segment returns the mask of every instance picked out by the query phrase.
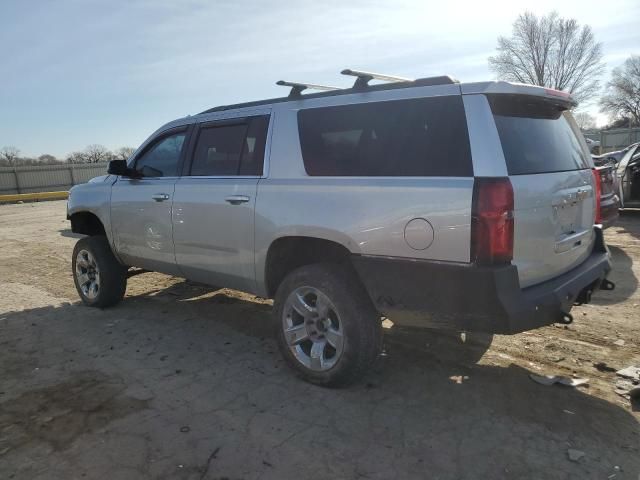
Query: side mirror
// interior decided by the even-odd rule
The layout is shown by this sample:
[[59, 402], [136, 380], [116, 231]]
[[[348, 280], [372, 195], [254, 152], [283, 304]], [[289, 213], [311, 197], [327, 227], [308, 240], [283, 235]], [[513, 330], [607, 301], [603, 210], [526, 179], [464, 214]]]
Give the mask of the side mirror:
[[128, 177], [136, 179], [142, 178], [142, 175], [134, 169], [127, 167], [127, 160], [111, 160], [108, 164], [107, 173], [113, 175]]
[[125, 176], [130, 176], [131, 170], [128, 168], [126, 160], [111, 160], [108, 164], [107, 173], [112, 175]]

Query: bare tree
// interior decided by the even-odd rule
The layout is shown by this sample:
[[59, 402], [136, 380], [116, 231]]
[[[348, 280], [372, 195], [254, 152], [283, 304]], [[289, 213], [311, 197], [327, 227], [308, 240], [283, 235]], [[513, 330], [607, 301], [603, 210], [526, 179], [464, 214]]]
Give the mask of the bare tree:
[[74, 164], [87, 163], [87, 159], [85, 153], [83, 152], [71, 152], [73, 153], [68, 154], [66, 158], [66, 162]]
[[122, 147], [113, 152], [113, 155], [115, 159], [124, 160], [128, 160], [128, 159], [135, 151], [135, 149], [131, 147]]
[[20, 150], [13, 146], [5, 146], [0, 149], [0, 159], [4, 160], [9, 166], [15, 166], [16, 162], [20, 155]]
[[631, 119], [633, 124], [640, 125], [640, 55], [633, 55], [624, 62], [622, 67], [615, 68], [612, 72], [612, 78], [607, 84], [606, 92], [600, 101], [601, 111], [608, 113], [613, 117], [622, 118], [627, 117]]
[[43, 154], [38, 157], [38, 162], [44, 164], [56, 164], [61, 163], [54, 155], [48, 154]]
[[37, 166], [41, 163], [36, 158], [26, 157], [21, 157], [17, 159], [16, 159], [15, 163], [16, 165], [27, 166]]
[[592, 130], [596, 128], [596, 118], [587, 112], [578, 112], [574, 113], [574, 117], [579, 128], [583, 131]]
[[604, 68], [602, 61], [602, 44], [597, 42], [589, 25], [580, 27], [575, 19], [562, 19], [555, 11], [541, 18], [530, 12], [526, 12], [518, 17], [514, 24], [511, 37], [498, 37], [497, 55], [489, 57], [489, 66], [499, 79], [543, 86], [569, 92], [579, 101], [588, 101], [599, 90], [599, 78]]
[[107, 161], [111, 158], [111, 152], [105, 147], [101, 145], [97, 144], [93, 144], [86, 147], [84, 151], [85, 161], [88, 163], [95, 163]]
[[626, 117], [621, 117], [623, 118], [617, 118], [612, 121], [608, 124], [602, 127], [602, 130], [611, 130], [625, 128], [629, 129], [628, 128], [632, 127], [630, 118]]

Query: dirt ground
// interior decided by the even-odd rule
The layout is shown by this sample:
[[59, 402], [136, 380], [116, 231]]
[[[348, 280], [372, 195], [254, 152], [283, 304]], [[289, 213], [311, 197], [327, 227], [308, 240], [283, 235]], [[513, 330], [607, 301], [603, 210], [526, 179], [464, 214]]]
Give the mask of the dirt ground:
[[[345, 390], [328, 390], [302, 383], [285, 368], [271, 335], [269, 302], [228, 290], [215, 290], [154, 272], [130, 278], [126, 300], [114, 308], [101, 311], [80, 306], [70, 274], [70, 258], [75, 239], [65, 218], [65, 201], [0, 206], [0, 479], [281, 479], [285, 478], [446, 479], [506, 478], [583, 479], [640, 479], [640, 412], [634, 412], [629, 400], [614, 393], [615, 369], [640, 364], [640, 212], [628, 212], [605, 234], [613, 256], [615, 292], [598, 292], [593, 304], [574, 308], [575, 323], [567, 327], [552, 326], [509, 337], [497, 337], [477, 365], [468, 359], [481, 347], [461, 344], [441, 335], [405, 331], [394, 327], [385, 332], [386, 353], [364, 382]], [[589, 379], [588, 385], [576, 388], [540, 385], [529, 378], [529, 373], [573, 375]], [[576, 461], [569, 460], [568, 449], [581, 450], [585, 455]]]

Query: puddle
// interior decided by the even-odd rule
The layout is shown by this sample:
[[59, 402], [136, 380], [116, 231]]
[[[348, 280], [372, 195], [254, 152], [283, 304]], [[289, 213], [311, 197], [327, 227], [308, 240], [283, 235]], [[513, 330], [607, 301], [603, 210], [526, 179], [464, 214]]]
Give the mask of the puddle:
[[117, 419], [138, 411], [148, 408], [149, 400], [141, 400], [125, 396], [126, 385], [121, 379], [110, 377], [98, 371], [86, 371], [77, 373], [67, 381], [51, 386], [28, 391], [16, 398], [10, 399], [0, 404], [0, 457], [10, 451], [31, 443], [47, 443], [55, 450], [63, 450], [69, 447], [77, 437], [84, 434], [95, 432]]

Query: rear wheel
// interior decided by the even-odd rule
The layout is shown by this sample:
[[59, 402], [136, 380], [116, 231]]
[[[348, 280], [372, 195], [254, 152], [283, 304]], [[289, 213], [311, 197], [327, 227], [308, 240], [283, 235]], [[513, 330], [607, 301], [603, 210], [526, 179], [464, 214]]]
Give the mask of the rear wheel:
[[103, 308], [111, 306], [117, 303], [124, 297], [127, 281], [127, 267], [121, 265], [115, 257], [105, 236], [84, 237], [77, 242], [73, 252], [72, 267], [75, 286], [83, 303], [89, 306]]
[[381, 350], [382, 338], [380, 318], [356, 276], [344, 267], [332, 264], [315, 264], [301, 267], [288, 275], [278, 289], [274, 304], [275, 321], [278, 329], [277, 337], [280, 349], [287, 363], [304, 379], [312, 383], [332, 387], [346, 386], [359, 380], [374, 362]]

